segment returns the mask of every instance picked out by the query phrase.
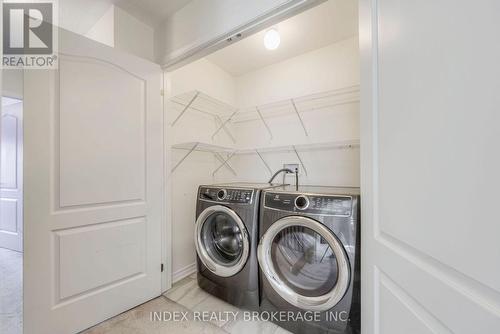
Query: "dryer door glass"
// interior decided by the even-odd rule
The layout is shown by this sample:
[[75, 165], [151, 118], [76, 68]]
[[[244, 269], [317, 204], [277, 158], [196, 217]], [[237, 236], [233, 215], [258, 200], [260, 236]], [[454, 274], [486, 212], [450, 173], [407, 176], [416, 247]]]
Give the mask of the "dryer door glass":
[[231, 266], [238, 262], [242, 255], [243, 251], [243, 241], [242, 232], [234, 219], [225, 212], [213, 212], [205, 221], [201, 233], [202, 235], [203, 245], [211, 259], [220, 265]]
[[302, 226], [291, 226], [281, 230], [275, 237], [271, 246], [271, 257], [275, 269], [281, 280], [297, 293], [303, 296], [314, 297], [321, 296], [331, 291], [337, 283], [338, 267], [336, 257], [332, 249], [323, 237], [312, 229]]
[[257, 253], [260, 267], [267, 281], [276, 292], [289, 303], [304, 310], [319, 311], [329, 310], [341, 300], [348, 289], [350, 282], [350, 266], [347, 254], [341, 242], [330, 229], [314, 219], [301, 216], [288, 216], [278, 220], [269, 226], [260, 240]]

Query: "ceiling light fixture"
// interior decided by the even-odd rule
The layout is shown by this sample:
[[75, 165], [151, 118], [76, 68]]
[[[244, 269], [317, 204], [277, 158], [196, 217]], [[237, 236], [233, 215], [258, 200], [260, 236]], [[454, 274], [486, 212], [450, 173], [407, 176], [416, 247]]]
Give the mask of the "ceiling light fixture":
[[280, 35], [277, 29], [276, 28], [272, 28], [267, 31], [264, 37], [264, 44], [267, 50], [274, 50], [278, 48], [280, 44], [281, 38], [280, 40]]

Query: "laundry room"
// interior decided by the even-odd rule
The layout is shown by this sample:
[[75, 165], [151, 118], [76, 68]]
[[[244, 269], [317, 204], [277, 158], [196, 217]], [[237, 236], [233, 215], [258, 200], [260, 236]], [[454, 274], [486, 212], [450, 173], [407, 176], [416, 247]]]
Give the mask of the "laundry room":
[[[174, 70], [166, 72], [166, 104], [171, 160], [170, 176], [173, 246], [173, 265], [174, 281], [187, 273], [194, 271], [195, 248], [193, 239], [197, 191], [199, 185], [233, 182], [267, 182], [276, 171], [287, 166], [298, 168], [299, 184], [307, 185], [359, 187], [360, 170], [359, 153], [359, 59], [357, 11], [356, 3], [351, 1], [328, 1], [322, 4], [233, 43], [210, 55]], [[277, 31], [280, 40], [275, 50], [266, 49], [265, 36], [270, 31]], [[294, 175], [289, 173], [276, 177], [275, 182], [294, 184]]]
[[[214, 239], [240, 238], [213, 230], [202, 232], [210, 225], [215, 226], [232, 217], [224, 218], [226, 207], [232, 208], [227, 192], [246, 187], [258, 187], [271, 181], [275, 184], [288, 184], [306, 194], [306, 186], [320, 186], [307, 192], [341, 195], [359, 195], [360, 175], [360, 149], [359, 88], [360, 64], [358, 34], [357, 5], [352, 1], [327, 1], [319, 5], [252, 33], [235, 35], [216, 51], [166, 71], [165, 78], [168, 139], [170, 153], [170, 192], [169, 211], [172, 216], [172, 266], [174, 289], [188, 276], [204, 268], [216, 268], [206, 281], [199, 277], [197, 285], [230, 304], [245, 308], [258, 309], [259, 301], [251, 303], [251, 296], [236, 297], [239, 291], [217, 293], [217, 270], [224, 273], [230, 266], [239, 267], [224, 257], [218, 265], [216, 250], [212, 255], [210, 248], [218, 243]], [[312, 263], [328, 262], [320, 257], [339, 259], [330, 248], [316, 245], [315, 232], [305, 233], [293, 224], [285, 232], [305, 244], [314, 244], [315, 250], [309, 249], [309, 255], [319, 253], [320, 260], [308, 258], [309, 269], [302, 263], [303, 278], [300, 274], [287, 280], [289, 286], [302, 287], [305, 297], [327, 295], [335, 286], [336, 279], [328, 276], [341, 274], [341, 268], [326, 269]], [[253, 290], [232, 280], [245, 281], [249, 276], [241, 276], [240, 268], [219, 284]], [[209, 219], [218, 212], [203, 201], [217, 202], [217, 191], [224, 192], [218, 217]], [[300, 256], [288, 255], [288, 262], [300, 267]], [[313, 305], [293, 305], [302, 310], [314, 310]], [[249, 217], [249, 212], [235, 210], [236, 216]], [[207, 258], [198, 267], [195, 260], [203, 255]], [[342, 231], [339, 237], [348, 239], [349, 232]], [[248, 240], [261, 238], [263, 233], [257, 233]], [[329, 200], [310, 196], [304, 200]], [[318, 276], [312, 281], [306, 280], [308, 275]], [[307, 253], [304, 247], [294, 253]], [[359, 222], [350, 222], [349, 226], [359, 226]], [[246, 226], [248, 233], [252, 233], [253, 227]], [[254, 257], [257, 250], [251, 248], [250, 252]], [[355, 243], [343, 247], [357, 247]], [[252, 279], [259, 281], [257, 273]], [[278, 307], [275, 311], [287, 311]], [[306, 230], [311, 223], [305, 222]], [[300, 329], [287, 328], [296, 332]]]

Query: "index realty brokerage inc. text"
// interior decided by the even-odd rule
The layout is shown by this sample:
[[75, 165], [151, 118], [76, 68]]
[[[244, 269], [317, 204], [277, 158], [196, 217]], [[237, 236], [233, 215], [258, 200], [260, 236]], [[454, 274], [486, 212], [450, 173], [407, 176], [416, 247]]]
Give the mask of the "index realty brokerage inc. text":
[[249, 321], [269, 321], [290, 322], [307, 321], [305, 322], [334, 321], [348, 321], [348, 312], [318, 312], [312, 311], [296, 312], [282, 311], [268, 312], [246, 311], [220, 311], [216, 312], [210, 311], [196, 311], [192, 312], [182, 311], [167, 312], [169, 311], [156, 312], [154, 311], [150, 313], [150, 321], [168, 321], [179, 322], [192, 320], [206, 322], [210, 321], [227, 322], [238, 320]]

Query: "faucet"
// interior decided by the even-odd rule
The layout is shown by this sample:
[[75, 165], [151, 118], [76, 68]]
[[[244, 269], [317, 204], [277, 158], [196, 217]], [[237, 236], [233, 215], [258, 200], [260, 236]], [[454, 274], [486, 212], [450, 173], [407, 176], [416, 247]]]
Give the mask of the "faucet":
[[298, 177], [298, 171], [296, 168], [295, 171], [294, 171], [288, 168], [283, 168], [274, 173], [274, 174], [267, 183], [272, 184], [273, 180], [277, 177], [276, 176], [283, 172], [288, 173], [294, 173], [295, 175], [295, 182], [296, 190], [298, 190], [298, 184], [299, 186]]

